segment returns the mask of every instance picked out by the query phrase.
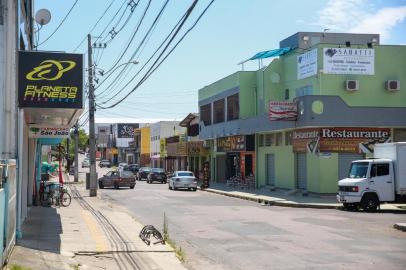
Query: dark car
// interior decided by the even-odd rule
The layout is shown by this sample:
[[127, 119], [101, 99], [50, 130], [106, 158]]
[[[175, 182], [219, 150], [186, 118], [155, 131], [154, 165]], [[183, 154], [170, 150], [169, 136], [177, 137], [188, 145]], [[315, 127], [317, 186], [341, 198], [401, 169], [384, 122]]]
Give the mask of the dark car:
[[102, 160], [99, 162], [99, 166], [100, 168], [105, 167], [110, 168], [112, 166], [112, 162], [111, 164], [110, 160]]
[[137, 164], [130, 164], [129, 166], [128, 164], [127, 170], [129, 170], [133, 172], [135, 175], [139, 170], [139, 165]]
[[167, 181], [166, 173], [165, 173], [164, 169], [160, 168], [152, 168], [150, 172], [147, 177], [147, 183], [151, 183], [154, 181], [158, 181], [162, 183], [166, 183]]
[[118, 171], [110, 171], [102, 177], [98, 179], [99, 188], [102, 189], [105, 187], [115, 187], [113, 188], [118, 189], [121, 187], [129, 187], [130, 189], [134, 189], [136, 183], [134, 174], [130, 171], [120, 170]]
[[149, 172], [150, 174], [151, 168], [149, 167], [141, 167], [137, 173], [137, 180], [141, 180], [149, 178], [148, 177]]

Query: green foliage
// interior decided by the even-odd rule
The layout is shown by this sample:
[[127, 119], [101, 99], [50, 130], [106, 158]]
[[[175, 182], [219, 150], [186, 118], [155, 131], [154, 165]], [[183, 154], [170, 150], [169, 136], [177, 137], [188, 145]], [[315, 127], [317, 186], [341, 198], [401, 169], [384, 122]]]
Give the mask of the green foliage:
[[[78, 145], [79, 149], [85, 151], [88, 146], [88, 140], [89, 138], [84, 129], [79, 129], [79, 136]], [[69, 145], [70, 143], [69, 149], [69, 153], [72, 159], [73, 159], [74, 153], [74, 131], [73, 129], [70, 133], [70, 140]], [[67, 149], [67, 139], [64, 139], [62, 142], [64, 149]]]
[[8, 266], [8, 269], [13, 270], [31, 270], [31, 268], [29, 268], [13, 264], [13, 266], [12, 264], [9, 268]]

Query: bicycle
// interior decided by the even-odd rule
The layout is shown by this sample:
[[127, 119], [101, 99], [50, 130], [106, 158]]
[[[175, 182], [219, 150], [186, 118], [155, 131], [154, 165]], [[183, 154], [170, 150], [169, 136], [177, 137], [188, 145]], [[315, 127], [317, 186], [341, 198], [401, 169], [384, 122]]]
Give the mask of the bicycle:
[[43, 206], [47, 206], [54, 205], [59, 206], [61, 205], [65, 207], [69, 206], [71, 203], [71, 196], [68, 191], [67, 188], [62, 185], [58, 183], [52, 183], [48, 185], [43, 184], [40, 187], [40, 195], [41, 205]]

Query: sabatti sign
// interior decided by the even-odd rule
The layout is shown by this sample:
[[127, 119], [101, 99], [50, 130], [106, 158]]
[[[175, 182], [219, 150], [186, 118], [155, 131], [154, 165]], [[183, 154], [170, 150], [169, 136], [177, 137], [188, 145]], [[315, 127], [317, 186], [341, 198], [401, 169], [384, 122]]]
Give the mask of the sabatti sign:
[[54, 108], [83, 108], [83, 103], [82, 97], [83, 89], [83, 55], [79, 54], [56, 53], [25, 51], [19, 51], [19, 107]]

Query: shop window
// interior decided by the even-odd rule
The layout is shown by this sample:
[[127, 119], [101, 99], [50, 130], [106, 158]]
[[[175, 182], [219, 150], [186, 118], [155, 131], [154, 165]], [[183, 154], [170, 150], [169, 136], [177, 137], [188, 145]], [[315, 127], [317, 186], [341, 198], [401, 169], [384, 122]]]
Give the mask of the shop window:
[[203, 122], [205, 126], [211, 125], [211, 103], [201, 106], [200, 107], [200, 117]]
[[239, 95], [238, 93], [227, 97], [227, 121], [229, 121], [239, 119]]
[[275, 145], [277, 146], [281, 146], [282, 144], [282, 133], [280, 132], [278, 133], [276, 133], [275, 136]]
[[225, 106], [225, 100], [223, 99], [216, 101], [213, 104], [213, 111], [214, 115], [213, 123], [219, 123], [224, 122]]
[[273, 139], [274, 135], [275, 134], [266, 134], [265, 137], [265, 146], [272, 146], [274, 138]]
[[264, 135], [262, 134], [261, 133], [258, 137], [258, 145], [259, 147], [263, 147], [264, 145]]
[[292, 139], [293, 133], [292, 131], [288, 131], [286, 132], [285, 133], [285, 145], [292, 145]]

